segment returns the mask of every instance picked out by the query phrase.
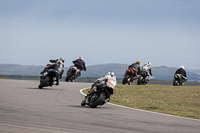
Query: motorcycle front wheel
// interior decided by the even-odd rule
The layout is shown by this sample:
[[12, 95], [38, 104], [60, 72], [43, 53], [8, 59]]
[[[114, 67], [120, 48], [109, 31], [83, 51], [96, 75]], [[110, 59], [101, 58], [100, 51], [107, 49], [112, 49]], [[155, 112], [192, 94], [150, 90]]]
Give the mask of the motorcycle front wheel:
[[81, 102], [81, 106], [85, 106], [86, 104], [86, 100], [85, 99]]
[[173, 81], [173, 86], [180, 86], [180, 84], [175, 78]]
[[122, 85], [123, 84], [129, 83], [128, 82], [129, 75], [126, 74], [123, 79], [122, 81]]

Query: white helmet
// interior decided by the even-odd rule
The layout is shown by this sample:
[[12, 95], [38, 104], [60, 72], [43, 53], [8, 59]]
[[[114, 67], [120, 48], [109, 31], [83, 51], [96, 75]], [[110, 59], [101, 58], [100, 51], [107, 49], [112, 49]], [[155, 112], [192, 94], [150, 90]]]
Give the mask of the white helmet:
[[65, 61], [63, 57], [61, 57], [60, 59], [64, 64], [64, 60]]
[[184, 66], [180, 66], [180, 68], [184, 69]]
[[114, 76], [115, 75], [114, 72], [111, 71], [107, 73], [107, 75]]

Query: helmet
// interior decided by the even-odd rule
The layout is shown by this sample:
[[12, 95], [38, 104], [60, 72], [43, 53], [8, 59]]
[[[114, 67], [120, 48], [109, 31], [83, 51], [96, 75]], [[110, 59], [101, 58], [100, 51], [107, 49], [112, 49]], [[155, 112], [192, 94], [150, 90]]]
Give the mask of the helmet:
[[63, 57], [61, 57], [60, 59], [64, 64], [64, 60], [65, 61]]
[[80, 55], [79, 59], [83, 60], [83, 57], [81, 56]]
[[138, 60], [137, 59], [136, 64], [139, 64], [140, 66], [140, 61]]
[[57, 60], [56, 64], [62, 64], [64, 63], [60, 60]]
[[180, 68], [184, 69], [184, 66], [180, 66]]
[[115, 75], [114, 72], [111, 71], [107, 73], [107, 75], [114, 76]]
[[151, 66], [151, 62], [148, 62], [147, 65], [150, 66]]

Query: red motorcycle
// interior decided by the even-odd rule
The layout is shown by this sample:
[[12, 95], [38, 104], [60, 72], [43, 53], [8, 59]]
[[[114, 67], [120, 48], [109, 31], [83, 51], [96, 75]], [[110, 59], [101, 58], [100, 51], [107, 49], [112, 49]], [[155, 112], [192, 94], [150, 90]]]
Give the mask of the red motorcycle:
[[[129, 83], [127, 84], [134, 82], [137, 78], [137, 76], [133, 77], [135, 75], [135, 71], [133, 69], [129, 68], [126, 70], [126, 71], [122, 81], [122, 84], [126, 84]], [[132, 82], [131, 80], [132, 78]]]

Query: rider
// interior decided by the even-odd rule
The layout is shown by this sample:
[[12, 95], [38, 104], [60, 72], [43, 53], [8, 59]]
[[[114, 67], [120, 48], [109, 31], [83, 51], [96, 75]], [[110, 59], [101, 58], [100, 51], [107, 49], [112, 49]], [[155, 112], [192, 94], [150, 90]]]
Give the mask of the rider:
[[64, 58], [61, 57], [60, 59], [52, 60], [53, 59], [49, 60], [52, 64], [48, 64], [47, 68], [46, 66], [45, 69], [39, 74], [41, 74], [51, 69], [55, 70], [57, 72], [58, 76], [59, 77], [55, 79], [57, 79], [56, 82], [54, 82], [55, 85], [59, 85], [59, 79], [63, 78], [62, 77], [62, 75], [64, 71]]
[[85, 61], [84, 63], [83, 58], [84, 57], [80, 56], [79, 59], [74, 60], [73, 62], [75, 67], [78, 67], [76, 68], [80, 71], [78, 71], [78, 75], [76, 76], [81, 76], [81, 72], [82, 70], [86, 71]]
[[[106, 95], [106, 99], [104, 103], [103, 104], [106, 102], [109, 102], [110, 100], [110, 95], [114, 94], [113, 93], [113, 91], [117, 83], [115, 74], [113, 73], [115, 72], [110, 71], [107, 73], [108, 74], [98, 79], [93, 83], [96, 84], [97, 84], [96, 87], [101, 89], [103, 88], [105, 89], [110, 93]], [[86, 97], [91, 94], [89, 92]], [[86, 103], [88, 102], [87, 100]], [[103, 81], [105, 82], [102, 82]]]
[[130, 65], [129, 66], [128, 68], [134, 71], [133, 75], [132, 75], [128, 84], [130, 85], [131, 83], [135, 81], [135, 77], [138, 77], [136, 76], [140, 74], [140, 62], [138, 59], [136, 62]]
[[147, 77], [146, 80], [149, 81], [151, 76], [152, 76], [151, 65], [151, 63], [149, 61], [148, 63], [143, 65], [142, 68], [143, 69], [145, 69], [147, 73]]
[[180, 68], [176, 70], [175, 74], [174, 75], [175, 78], [176, 74], [179, 74], [181, 77], [180, 84], [183, 85], [185, 84], [183, 83], [187, 81], [187, 77], [186, 72], [184, 69], [184, 66], [180, 66]]

